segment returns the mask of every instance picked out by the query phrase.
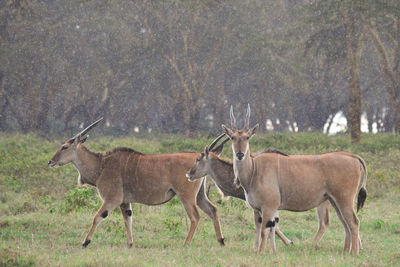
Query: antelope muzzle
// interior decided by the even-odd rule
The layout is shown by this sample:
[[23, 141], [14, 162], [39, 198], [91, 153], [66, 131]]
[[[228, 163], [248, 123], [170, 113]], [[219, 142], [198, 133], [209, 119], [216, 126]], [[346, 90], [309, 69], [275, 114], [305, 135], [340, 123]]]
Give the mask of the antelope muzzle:
[[195, 171], [192, 169], [191, 169], [186, 173], [186, 177], [187, 177], [189, 181], [194, 181], [196, 178], [194, 176]]
[[239, 151], [236, 155], [236, 156], [238, 160], [242, 160], [244, 157], [244, 153], [240, 152]]
[[56, 161], [55, 163], [52, 159], [48, 161], [48, 166], [53, 168], [56, 167], [57, 167]]

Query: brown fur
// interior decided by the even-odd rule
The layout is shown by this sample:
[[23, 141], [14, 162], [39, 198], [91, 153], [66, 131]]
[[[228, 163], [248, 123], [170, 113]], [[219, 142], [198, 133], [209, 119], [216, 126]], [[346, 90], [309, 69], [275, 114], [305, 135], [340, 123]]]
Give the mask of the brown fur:
[[115, 148], [110, 151], [106, 152], [105, 156], [109, 156], [110, 155], [117, 152], [126, 152], [130, 153], [141, 154], [143, 155], [144, 153], [138, 151], [131, 148], [123, 147], [119, 147]]
[[[247, 201], [252, 208], [261, 213], [263, 222], [272, 221], [277, 210], [303, 211], [316, 207], [326, 200], [330, 201], [343, 225], [346, 233], [344, 251], [358, 256], [360, 243], [359, 234], [359, 221], [354, 210], [354, 200], [358, 192], [364, 192], [367, 178], [365, 162], [358, 156], [348, 152], [335, 152], [319, 155], [309, 155], [283, 156], [279, 154], [261, 154], [255, 158], [250, 156], [249, 140], [255, 133], [258, 125], [250, 129], [246, 128], [240, 131], [236, 129], [232, 130], [223, 125], [224, 132], [231, 138], [234, 159], [233, 164], [235, 178], [245, 190]], [[263, 251], [265, 247], [266, 236], [269, 236], [271, 250], [275, 251], [274, 227], [264, 229], [265, 233], [262, 238], [259, 250]], [[365, 169], [364, 174], [361, 178], [361, 168]]]
[[277, 149], [271, 148], [269, 148], [265, 150], [257, 153], [255, 155], [251, 155], [251, 156], [256, 157], [264, 153], [275, 153], [285, 156], [289, 156], [289, 155]]
[[[190, 243], [197, 227], [200, 217], [197, 205], [213, 220], [218, 242], [223, 244], [223, 240], [217, 209], [207, 198], [204, 187], [204, 178], [194, 182], [189, 182], [185, 176], [186, 170], [189, 169], [199, 154], [195, 153], [183, 153], [147, 155], [128, 148], [117, 148], [105, 154], [92, 152], [79, 142], [80, 136], [71, 143], [66, 141], [49, 162], [50, 167], [61, 166], [72, 162], [79, 172], [80, 182], [96, 186], [103, 203], [94, 218], [92, 226], [83, 243], [84, 247], [88, 245], [98, 224], [106, 213], [110, 214], [113, 209], [120, 207], [124, 220], [128, 237], [128, 246], [131, 247], [133, 242], [131, 233], [132, 217], [127, 215], [131, 208], [131, 202], [149, 205], [159, 205], [167, 202], [177, 195], [182, 202], [191, 223], [189, 232], [185, 241], [185, 245]], [[67, 148], [62, 149], [65, 145]]]
[[[216, 185], [226, 198], [230, 196], [244, 200], [245, 200], [245, 194], [243, 188], [234, 185], [234, 178], [235, 176], [233, 168], [233, 163], [226, 160], [220, 157], [216, 154], [212, 152], [207, 153], [205, 148], [205, 151], [197, 160], [195, 165], [187, 172], [186, 176], [192, 181], [201, 178], [206, 175], [209, 175], [213, 180]], [[320, 204], [317, 208], [317, 212], [319, 221], [319, 229], [313, 241], [317, 244], [323, 235], [329, 225], [329, 209], [330, 205], [328, 200]], [[261, 222], [258, 220], [262, 220], [259, 212], [255, 210], [254, 216], [256, 231], [254, 246], [257, 249], [259, 245], [259, 239], [261, 228]], [[279, 229], [278, 224], [275, 229], [279, 238], [287, 245], [292, 243]], [[265, 153], [273, 153], [288, 156], [287, 154], [275, 149], [268, 149], [258, 154], [259, 155]]]

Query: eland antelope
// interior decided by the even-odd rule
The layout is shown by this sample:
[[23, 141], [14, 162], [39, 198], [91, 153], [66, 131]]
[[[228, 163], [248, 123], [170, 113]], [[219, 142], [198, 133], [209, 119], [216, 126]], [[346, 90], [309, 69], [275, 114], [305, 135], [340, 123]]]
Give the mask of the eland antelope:
[[[264, 233], [261, 237], [260, 251], [264, 250], [267, 236], [269, 237], [271, 250], [275, 252], [275, 222], [274, 217], [277, 210], [304, 211], [314, 208], [327, 200], [331, 203], [343, 225], [346, 234], [344, 248], [344, 252], [351, 252], [354, 256], [359, 254], [359, 220], [354, 209], [354, 201], [358, 192], [357, 211], [363, 207], [366, 197], [366, 190], [367, 174], [366, 165], [363, 159], [357, 155], [347, 152], [334, 152], [318, 155], [302, 155], [286, 156], [276, 153], [263, 153], [253, 157], [250, 153], [249, 141], [258, 128], [258, 124], [249, 129], [250, 106], [248, 106], [243, 130], [237, 130], [236, 122], [231, 105], [230, 113], [232, 129], [222, 125], [224, 131], [232, 141], [233, 159], [233, 166], [235, 177], [235, 183], [241, 185], [245, 193], [246, 200], [253, 209], [261, 213]], [[362, 169], [365, 175], [360, 175]]]
[[93, 224], [82, 245], [85, 247], [91, 242], [93, 234], [98, 224], [110, 214], [112, 210], [119, 206], [121, 210], [127, 233], [127, 244], [130, 248], [133, 243], [131, 230], [132, 226], [132, 216], [131, 203], [135, 202], [147, 205], [158, 205], [169, 202], [176, 194], [181, 201], [190, 220], [190, 228], [184, 243], [185, 245], [191, 242], [200, 218], [199, 212], [196, 206], [197, 205], [212, 219], [219, 244], [224, 245], [224, 240], [221, 230], [217, 208], [210, 202], [205, 193], [205, 179], [200, 179], [195, 182], [189, 182], [185, 176], [186, 171], [190, 168], [193, 162], [199, 155], [198, 153], [180, 153], [147, 155], [129, 148], [116, 148], [104, 154], [92, 152], [82, 144], [87, 140], [85, 134], [102, 120], [100, 118], [81, 132], [63, 143], [48, 163], [49, 167], [56, 167], [71, 163], [75, 166], [79, 173], [78, 182], [82, 184], [88, 184], [96, 187], [103, 202], [93, 220]]
[[[219, 191], [222, 193], [223, 197], [233, 197], [245, 200], [245, 194], [243, 188], [234, 184], [234, 179], [235, 177], [232, 163], [218, 156], [222, 151], [224, 144], [230, 139], [227, 138], [215, 148], [214, 147], [219, 140], [225, 136], [225, 134], [223, 134], [218, 137], [208, 146], [206, 146], [204, 150], [196, 160], [195, 165], [188, 171], [186, 175], [190, 181], [196, 180], [208, 175], [211, 177]], [[314, 239], [315, 245], [319, 242], [329, 225], [329, 211], [330, 205], [328, 199], [320, 204], [317, 208], [319, 227]], [[261, 232], [262, 218], [260, 212], [254, 210], [255, 235], [254, 248], [258, 250], [260, 235], [264, 233]], [[277, 213], [275, 217], [275, 231], [277, 235], [286, 245], [293, 244], [280, 230], [278, 226], [279, 218]], [[262, 153], [277, 153], [287, 157], [288, 155], [276, 149], [268, 149], [255, 155], [256, 156]]]

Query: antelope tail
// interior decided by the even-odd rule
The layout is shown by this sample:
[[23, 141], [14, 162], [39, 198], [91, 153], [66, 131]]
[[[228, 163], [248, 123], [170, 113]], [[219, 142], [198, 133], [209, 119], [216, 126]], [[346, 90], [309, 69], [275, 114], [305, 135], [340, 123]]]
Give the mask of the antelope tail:
[[358, 159], [360, 163], [364, 173], [361, 179], [359, 186], [359, 190], [357, 200], [357, 212], [362, 209], [363, 206], [367, 197], [366, 183], [367, 181], [367, 169], [365, 161], [360, 157], [358, 155], [357, 158]]

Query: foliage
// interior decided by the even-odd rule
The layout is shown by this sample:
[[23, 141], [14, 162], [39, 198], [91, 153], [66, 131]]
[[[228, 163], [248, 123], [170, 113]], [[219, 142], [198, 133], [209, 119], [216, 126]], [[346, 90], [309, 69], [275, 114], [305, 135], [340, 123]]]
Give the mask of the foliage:
[[64, 213], [68, 213], [72, 211], [79, 211], [85, 208], [92, 210], [100, 207], [100, 203], [96, 194], [95, 193], [95, 189], [89, 188], [80, 189], [74, 188], [65, 194], [64, 199], [60, 206], [60, 212]]
[[[319, 133], [297, 134], [279, 134], [257, 135], [251, 139], [252, 151], [259, 151], [272, 146], [290, 154], [322, 153], [338, 149], [356, 152], [366, 160], [368, 167], [368, 195], [366, 205], [358, 215], [361, 221], [361, 236], [364, 248], [357, 259], [340, 253], [344, 240], [343, 227], [331, 208], [331, 224], [319, 246], [315, 247], [311, 242], [317, 226], [317, 218], [314, 211], [297, 213], [285, 211], [280, 212], [280, 229], [294, 242], [294, 246], [286, 247], [277, 239], [277, 255], [255, 254], [252, 250], [254, 224], [251, 211], [243, 201], [236, 199], [222, 200], [213, 186], [208, 197], [217, 206], [226, 243], [226, 247], [220, 247], [216, 240], [212, 221], [203, 213], [192, 244], [184, 249], [182, 245], [189, 227], [189, 221], [179, 199], [175, 198], [165, 205], [151, 206], [136, 204], [132, 206], [134, 249], [125, 249], [126, 233], [120, 210], [112, 212], [99, 226], [89, 247], [82, 251], [81, 243], [90, 226], [100, 201], [93, 187], [76, 188], [76, 172], [72, 165], [50, 170], [45, 164], [57, 148], [60, 142], [49, 142], [36, 135], [0, 135], [0, 240], [0, 264], [8, 266], [65, 265], [180, 266], [194, 265], [199, 266], [228, 265], [232, 266], [277, 265], [396, 265], [399, 259], [399, 249], [398, 236], [400, 232], [399, 215], [396, 211], [399, 205], [400, 173], [398, 166], [400, 159], [399, 140], [395, 134], [364, 135], [360, 145], [352, 145], [347, 135], [327, 136]], [[176, 152], [182, 150], [202, 151], [213, 139], [202, 136], [192, 139], [171, 135], [152, 135], [147, 137], [133, 136], [114, 138], [105, 136], [90, 139], [85, 143], [91, 150], [104, 152], [116, 146], [128, 146], [147, 153]], [[232, 158], [229, 142], [223, 152], [223, 157]]]
[[[210, 130], [229, 120], [228, 109], [231, 104], [241, 112], [249, 102], [253, 109], [253, 119], [261, 124], [260, 130], [266, 130], [267, 121], [277, 131], [322, 131], [339, 110], [347, 116], [347, 92], [349, 76], [344, 58], [346, 54], [344, 21], [347, 13], [359, 12], [380, 31], [378, 35], [394, 70], [398, 64], [396, 53], [396, 19], [399, 13], [396, 1], [357, 1], [207, 1], [193, 1], [169, 0], [162, 3], [137, 1], [83, 1], [79, 0], [47, 2], [5, 0], [0, 3], [0, 130], [7, 131], [72, 133], [82, 123], [86, 124], [101, 116], [107, 117], [103, 133], [118, 135], [132, 133], [136, 127], [143, 132], [182, 133], [193, 136], [203, 130]], [[375, 122], [379, 131], [391, 131], [397, 111], [390, 95], [390, 84], [383, 80], [379, 57], [381, 49], [370, 49], [377, 44], [365, 43], [368, 58], [362, 66], [361, 84], [368, 89], [363, 91], [364, 107], [369, 123]], [[361, 35], [357, 29], [353, 37]]]

